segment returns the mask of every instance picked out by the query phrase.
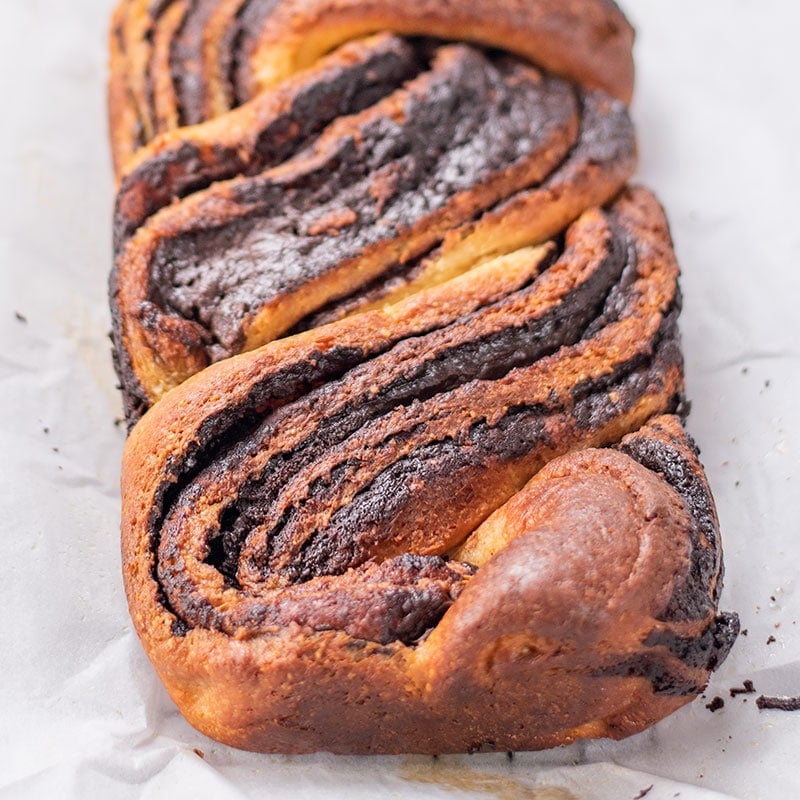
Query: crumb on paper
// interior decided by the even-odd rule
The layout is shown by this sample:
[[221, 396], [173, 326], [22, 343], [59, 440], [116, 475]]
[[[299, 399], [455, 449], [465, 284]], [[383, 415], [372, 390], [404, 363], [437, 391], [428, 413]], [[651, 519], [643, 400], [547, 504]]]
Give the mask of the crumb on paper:
[[776, 642], [776, 638], [772, 635], [771, 635], [766, 639], [766, 644], [769, 645]]
[[743, 694], [752, 694], [756, 691], [754, 684], [752, 680], [747, 679], [743, 681], [742, 687], [731, 687], [729, 691], [730, 691], [730, 696], [733, 697]]
[[756, 700], [756, 705], [760, 710], [767, 709], [786, 711], [800, 711], [800, 696], [793, 697], [775, 696], [770, 696], [760, 695]]
[[715, 696], [710, 703], [706, 704], [706, 708], [713, 713], [720, 709], [724, 707], [725, 704], [723, 699], [719, 696]]
[[28, 320], [26, 316], [20, 312], [15, 310], [14, 315], [17, 320], [18, 321], [23, 324], [27, 324]]
[[204, 759], [205, 759], [205, 752], [198, 748], [194, 748], [193, 751], [199, 758]]
[[643, 789], [632, 799], [634, 800], [640, 800], [650, 793], [654, 787], [652, 783], [650, 786]]

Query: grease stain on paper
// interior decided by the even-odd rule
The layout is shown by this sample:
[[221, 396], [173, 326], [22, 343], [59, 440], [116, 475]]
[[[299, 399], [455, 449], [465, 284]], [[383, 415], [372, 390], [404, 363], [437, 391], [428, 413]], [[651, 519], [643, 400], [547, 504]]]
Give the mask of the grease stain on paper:
[[512, 778], [494, 773], [474, 770], [462, 765], [454, 766], [436, 762], [412, 760], [405, 763], [400, 769], [400, 775], [408, 781], [438, 786], [463, 792], [480, 793], [496, 800], [581, 800], [577, 796], [563, 788], [553, 786], [531, 787]]

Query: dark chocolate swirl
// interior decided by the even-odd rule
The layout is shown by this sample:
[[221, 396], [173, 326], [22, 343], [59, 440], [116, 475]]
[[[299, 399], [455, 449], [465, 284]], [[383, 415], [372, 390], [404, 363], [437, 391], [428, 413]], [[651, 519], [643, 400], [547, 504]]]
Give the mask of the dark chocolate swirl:
[[[392, 306], [314, 330], [254, 354], [260, 375], [227, 400], [223, 416], [204, 411], [194, 417], [189, 449], [164, 461], [163, 505], [151, 515], [149, 536], [154, 545], [155, 571], [166, 605], [183, 629], [206, 627], [233, 635], [252, 636], [297, 622], [317, 630], [337, 629], [384, 644], [415, 639], [431, 628], [455, 599], [472, 573], [470, 565], [441, 561], [552, 458], [580, 446], [611, 443], [655, 414], [679, 407], [683, 375], [675, 322], [679, 307], [676, 268], [663, 218], [652, 196], [640, 190], [626, 194], [606, 211], [588, 211], [568, 229], [560, 246], [532, 248], [490, 261], [467, 275]], [[706, 563], [690, 596], [705, 598], [692, 617], [706, 617], [720, 561]], [[187, 390], [202, 407], [222, 373], [240, 365], [225, 361]], [[399, 616], [370, 611], [394, 606], [403, 610]], [[713, 539], [701, 549], [716, 552]]]

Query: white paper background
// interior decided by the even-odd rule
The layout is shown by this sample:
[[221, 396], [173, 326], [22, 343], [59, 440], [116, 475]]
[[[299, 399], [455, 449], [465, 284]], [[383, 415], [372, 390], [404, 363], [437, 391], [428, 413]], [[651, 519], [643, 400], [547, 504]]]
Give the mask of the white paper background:
[[[105, 285], [109, 266], [111, 184], [104, 115], [105, 34], [112, 0], [0, 0], [0, 297], [1, 607], [4, 613], [0, 668], [0, 799], [57, 797], [372, 798], [510, 798], [624, 800], [653, 785], [646, 798], [794, 798], [800, 794], [796, 755], [800, 750], [800, 713], [757, 712], [753, 697], [731, 699], [727, 690], [748, 678], [766, 693], [800, 694], [799, 488], [800, 286], [798, 51], [799, 12], [789, 0], [628, 0], [627, 8], [638, 28], [636, 117], [642, 152], [640, 179], [657, 189], [670, 215], [684, 277], [683, 327], [690, 397], [695, 401], [689, 427], [698, 439], [718, 503], [726, 547], [727, 576], [723, 607], [737, 610], [747, 631], [709, 688], [708, 695], [650, 731], [623, 742], [588, 743], [539, 754], [430, 758], [267, 757], [233, 751], [196, 734], [179, 716], [148, 666], [128, 620], [120, 578], [118, 546], [118, 468], [124, 433], [112, 423], [121, 412], [110, 363]], [[716, 694], [725, 698], [725, 708], [712, 714], [703, 705]]]

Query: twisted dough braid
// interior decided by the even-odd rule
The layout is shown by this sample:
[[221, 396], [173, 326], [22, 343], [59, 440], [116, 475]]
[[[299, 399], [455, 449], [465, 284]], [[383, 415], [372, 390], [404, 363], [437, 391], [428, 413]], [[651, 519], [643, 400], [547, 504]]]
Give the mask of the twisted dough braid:
[[447, 752], [544, 748], [583, 737], [626, 737], [692, 700], [730, 648], [738, 630], [735, 615], [717, 614], [723, 564], [714, 504], [693, 445], [674, 414], [685, 412], [677, 266], [664, 213], [647, 189], [624, 187], [636, 164], [636, 144], [626, 105], [632, 90], [632, 30], [609, 0], [478, 0], [474, 2], [331, 0], [125, 0], [116, 8], [111, 39], [110, 115], [118, 188], [111, 294], [115, 356], [131, 433], [124, 456], [122, 530], [126, 590], [135, 626], [157, 671], [187, 719], [207, 734], [239, 747], [272, 752]]

